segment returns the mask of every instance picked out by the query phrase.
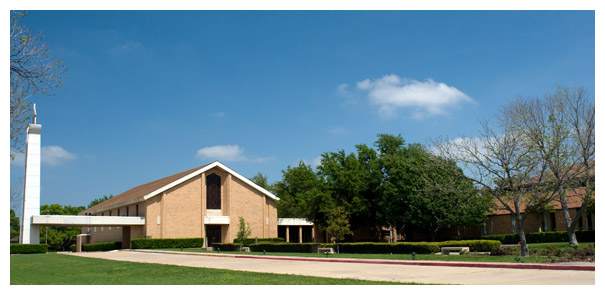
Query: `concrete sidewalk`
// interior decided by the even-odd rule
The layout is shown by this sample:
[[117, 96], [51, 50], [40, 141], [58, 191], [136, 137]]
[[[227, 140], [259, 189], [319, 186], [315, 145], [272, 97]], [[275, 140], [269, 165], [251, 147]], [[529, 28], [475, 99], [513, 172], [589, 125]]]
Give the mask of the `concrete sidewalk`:
[[164, 264], [257, 272], [300, 275], [337, 278], [343, 278], [397, 282], [409, 282], [433, 284], [505, 285], [595, 285], [595, 272], [583, 270], [523, 269], [484, 267], [471, 267], [432, 265], [422, 265], [371, 263], [364, 261], [323, 261], [319, 259], [286, 259], [282, 256], [258, 256], [204, 253], [156, 251], [144, 250], [139, 251], [132, 250], [128, 251], [92, 252], [73, 253], [69, 255], [133, 262]]

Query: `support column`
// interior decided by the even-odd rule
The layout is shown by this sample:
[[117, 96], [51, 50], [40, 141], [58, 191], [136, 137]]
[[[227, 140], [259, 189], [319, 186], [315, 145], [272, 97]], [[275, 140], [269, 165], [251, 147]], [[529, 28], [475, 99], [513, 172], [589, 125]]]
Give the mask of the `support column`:
[[299, 226], [298, 229], [299, 227], [299, 243], [303, 243], [302, 236], [303, 236], [302, 234], [302, 230], [303, 226]]
[[[23, 202], [23, 212], [21, 220], [21, 228], [20, 243], [25, 244], [40, 244], [39, 238], [40, 234], [39, 230], [39, 226], [31, 224], [32, 216], [40, 214], [40, 185], [41, 135], [41, 124], [30, 124], [27, 128], [26, 151], [25, 184]], [[35, 121], [35, 106], [34, 108], [34, 123]]]
[[285, 242], [287, 242], [288, 244], [289, 240], [289, 231], [290, 227], [288, 224], [286, 227], [286, 235]]

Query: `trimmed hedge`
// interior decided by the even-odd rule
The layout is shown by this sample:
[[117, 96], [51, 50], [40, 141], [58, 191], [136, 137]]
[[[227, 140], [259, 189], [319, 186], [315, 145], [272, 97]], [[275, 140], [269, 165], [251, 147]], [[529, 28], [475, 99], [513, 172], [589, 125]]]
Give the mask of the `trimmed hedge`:
[[490, 252], [495, 251], [499, 249], [502, 243], [498, 240], [462, 240], [460, 241], [450, 241], [438, 242], [439, 247], [469, 247], [471, 252]]
[[[539, 243], [562, 242], [568, 242], [568, 237], [566, 231], [557, 231], [553, 232], [539, 232], [527, 233], [525, 234], [527, 243]], [[501, 235], [489, 235], [483, 236], [479, 239], [490, 240], [499, 240], [503, 244], [516, 244], [520, 242], [518, 234], [505, 234]], [[595, 230], [577, 230], [576, 233], [576, 237], [579, 242], [595, 242]]]
[[181, 248], [179, 247], [188, 248], [198, 248], [204, 246], [204, 238], [182, 238], [180, 239], [132, 239], [131, 242], [132, 249], [142, 249], [165, 248]]
[[[276, 243], [281, 243], [285, 242], [285, 239], [283, 238], [258, 238], [258, 242], [261, 243], [261, 242]], [[249, 238], [244, 240], [244, 246], [249, 246], [256, 243], [257, 238]], [[237, 244], [237, 242], [235, 238], [233, 242], [235, 244]]]
[[252, 252], [260, 252], [264, 251], [271, 252], [285, 252], [308, 253], [315, 253], [321, 244], [317, 243], [275, 243], [263, 242], [261, 243], [253, 244], [249, 246]]
[[122, 242], [107, 242], [103, 243], [84, 244], [82, 251], [109, 251], [118, 249], [122, 249]]
[[212, 246], [215, 251], [219, 249], [222, 251], [239, 251], [240, 246], [239, 244], [231, 243], [214, 243]]
[[48, 245], [46, 244], [10, 244], [10, 254], [26, 254], [43, 253], [47, 253], [48, 251]]
[[[378, 254], [386, 254], [390, 253], [397, 254], [409, 254], [413, 252], [420, 254], [429, 254], [441, 251], [438, 243], [430, 242], [409, 242], [387, 243], [382, 243], [362, 242], [360, 243], [339, 243], [338, 245], [340, 253]], [[336, 245], [327, 243], [325, 244], [321, 244], [322, 247], [333, 247]]]

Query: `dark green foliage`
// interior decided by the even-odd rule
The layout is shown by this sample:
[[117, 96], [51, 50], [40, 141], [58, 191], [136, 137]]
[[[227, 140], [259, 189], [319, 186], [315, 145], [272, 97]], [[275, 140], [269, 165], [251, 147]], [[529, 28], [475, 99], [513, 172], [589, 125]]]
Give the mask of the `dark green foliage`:
[[12, 209], [10, 209], [10, 237], [11, 239], [14, 237], [18, 236], [20, 233], [20, 220], [16, 215], [15, 211]]
[[[68, 250], [71, 245], [75, 242], [76, 236], [82, 232], [80, 227], [54, 227], [42, 226], [40, 229], [40, 241], [44, 241], [49, 245], [50, 249], [57, 250]], [[81, 211], [85, 210], [84, 206], [75, 206], [55, 204], [46, 204], [41, 206], [40, 211], [41, 215], [76, 215]]]
[[[527, 243], [541, 243], [560, 242], [564, 242], [568, 241], [568, 236], [566, 231], [558, 231], [554, 232], [544, 232], [526, 233]], [[515, 244], [519, 243], [519, 238], [518, 234], [505, 234], [501, 235], [488, 235], [480, 237], [480, 239], [489, 240], [498, 240], [502, 242], [502, 244]], [[578, 242], [595, 242], [595, 230], [587, 231], [589, 230], [584, 231], [576, 231], [576, 235]]]
[[107, 242], [103, 243], [85, 244], [83, 247], [83, 251], [109, 251], [118, 249], [122, 249], [122, 242]]
[[261, 243], [255, 244], [250, 245], [250, 250], [253, 252], [261, 252], [265, 251], [270, 252], [289, 252], [312, 253], [316, 253], [319, 247], [320, 243], [272, 243], [265, 242]]
[[96, 205], [114, 197], [114, 196], [110, 194], [109, 196], [105, 195], [103, 197], [95, 199], [89, 203], [88, 207], [86, 208], [90, 208]]
[[462, 240], [460, 241], [450, 241], [438, 242], [439, 247], [469, 247], [471, 252], [490, 252], [498, 250], [500, 248], [501, 242], [497, 240]]
[[45, 244], [11, 244], [10, 247], [10, 254], [26, 254], [43, 253], [47, 253], [48, 251], [48, 246]]
[[203, 247], [204, 243], [204, 238], [183, 238], [181, 239], [131, 239], [131, 245], [132, 249], [142, 249], [165, 248], [192, 248]]
[[234, 243], [213, 243], [212, 246], [214, 251], [220, 250], [221, 251], [240, 251], [240, 244]]
[[[281, 243], [285, 242], [285, 239], [283, 238], [258, 238], [258, 241], [259, 243], [264, 242], [277, 243]], [[256, 243], [257, 238], [249, 238], [244, 240], [244, 246], [248, 246], [252, 244]], [[234, 243], [236, 243], [236, 239], [234, 239]], [[223, 244], [227, 244], [229, 243], [225, 243]]]
[[[387, 243], [379, 243], [363, 242], [361, 243], [339, 243], [338, 248], [340, 253], [378, 254], [386, 254], [390, 253], [397, 254], [409, 254], [413, 252], [420, 254], [429, 254], [439, 252], [440, 248], [438, 243], [428, 242], [409, 242]], [[335, 247], [335, 244], [325, 243], [327, 244], [321, 244], [321, 247]]]

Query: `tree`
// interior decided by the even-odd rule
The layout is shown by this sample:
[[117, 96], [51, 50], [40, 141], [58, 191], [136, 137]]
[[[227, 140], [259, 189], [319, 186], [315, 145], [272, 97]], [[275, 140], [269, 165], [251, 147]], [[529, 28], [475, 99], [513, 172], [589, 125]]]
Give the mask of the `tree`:
[[109, 196], [105, 195], [102, 197], [95, 199], [89, 203], [87, 209], [92, 207], [105, 201], [114, 197], [111, 193]]
[[19, 236], [20, 232], [20, 220], [18, 216], [17, 218], [15, 211], [12, 209], [10, 209], [10, 237], [11, 239], [17, 236]]
[[350, 229], [349, 218], [347, 213], [344, 207], [339, 206], [332, 209], [329, 213], [329, 217], [327, 221], [327, 225], [325, 229], [328, 235], [335, 241], [343, 241], [346, 235], [350, 235], [354, 233]]
[[[554, 94], [546, 94], [543, 99], [533, 98], [518, 98], [509, 104], [503, 111], [511, 127], [517, 129], [535, 150], [535, 155], [548, 166], [547, 184], [548, 188], [556, 191], [556, 198], [561, 204], [570, 245], [578, 245], [575, 235], [576, 225], [592, 195], [590, 187], [588, 188], [584, 204], [573, 219], [570, 214], [567, 206], [568, 190], [591, 185], [590, 173], [594, 174], [594, 107], [587, 98], [586, 91], [582, 88], [564, 88], [559, 86]], [[578, 118], [583, 118], [580, 127]], [[582, 185], [582, 180], [587, 183]]]
[[536, 156], [535, 146], [528, 145], [524, 135], [515, 128], [511, 128], [510, 122], [506, 116], [499, 116], [496, 123], [497, 128], [493, 128], [487, 121], [482, 121], [482, 129], [478, 138], [461, 138], [454, 140], [435, 140], [434, 144], [440, 156], [461, 164], [470, 175], [465, 176], [481, 188], [484, 193], [497, 200], [499, 204], [513, 216], [515, 221], [514, 226], [520, 238], [522, 256], [528, 256], [528, 250], [523, 225], [528, 213], [544, 207], [553, 199], [554, 193], [545, 188], [547, 167], [546, 163]]
[[442, 228], [454, 225], [464, 226], [482, 224], [491, 205], [491, 199], [478, 193], [472, 182], [464, 177], [462, 170], [455, 163], [431, 154], [426, 148], [416, 143], [406, 145], [404, 140], [399, 136], [381, 134], [375, 144], [381, 152], [380, 156], [382, 163], [384, 178], [382, 189], [382, 204], [384, 220], [389, 224], [398, 228], [410, 227], [427, 230], [430, 234], [431, 240], [435, 241], [437, 231]]
[[[56, 227], [42, 226], [40, 229], [40, 241], [45, 241], [51, 249], [60, 250], [68, 250], [69, 246], [75, 241], [77, 235], [81, 233], [81, 227]], [[59, 204], [51, 204], [49, 205], [45, 204], [40, 207], [40, 211], [41, 215], [76, 215], [81, 211], [85, 210], [85, 206], [68, 206], [70, 205], [63, 206]]]
[[[577, 194], [582, 194], [580, 187], [585, 187], [582, 196], [582, 204], [571, 223], [566, 218], [566, 225], [571, 245], [576, 234], [573, 230], [584, 212], [588, 214], [594, 213], [595, 176], [595, 110], [594, 97], [589, 97], [586, 90], [582, 87], [570, 88], [563, 88], [559, 87], [558, 92], [563, 101], [565, 118], [571, 127], [570, 137], [577, 148], [578, 163], [575, 167], [575, 172], [571, 178], [578, 181], [570, 185], [571, 189]], [[562, 206], [567, 208], [565, 198], [561, 198]]]
[[258, 185], [267, 190], [272, 191], [273, 189], [272, 185], [268, 183], [268, 181], [267, 176], [262, 174], [260, 172], [251, 178], [249, 179], [253, 182]]
[[375, 227], [379, 225], [377, 219], [377, 213], [379, 209], [379, 205], [377, 201], [379, 197], [377, 189], [380, 184], [380, 170], [376, 163], [377, 156], [375, 151], [364, 145], [357, 145], [357, 154], [353, 153], [347, 154], [342, 150], [335, 152], [330, 152], [322, 154], [321, 164], [318, 168], [318, 175], [324, 179], [328, 190], [335, 205], [343, 208], [347, 213], [352, 228], [355, 229], [366, 226]]
[[26, 12], [11, 11], [10, 56], [10, 121], [11, 160], [14, 159], [13, 151], [22, 151], [23, 140], [21, 136], [27, 126], [26, 122], [31, 120], [32, 113], [31, 102], [27, 99], [36, 94], [51, 94], [52, 89], [62, 86], [61, 74], [66, 70], [61, 61], [55, 58], [45, 42], [41, 33], [35, 35], [31, 33], [29, 29], [20, 25], [19, 20], [26, 16]]
[[249, 224], [250, 223], [245, 222], [244, 218], [240, 216], [239, 219], [239, 229], [237, 233], [236, 239], [236, 243], [237, 243], [242, 247], [243, 247], [246, 240], [247, 239], [248, 239], [251, 234], [251, 230]]
[[311, 167], [300, 161], [298, 166], [294, 167], [288, 166], [287, 170], [282, 170], [282, 180], [275, 183], [274, 188], [276, 194], [280, 199], [277, 203], [278, 216], [282, 218], [292, 217], [293, 218], [304, 218], [312, 222], [321, 227], [326, 225], [327, 213], [335, 206], [330, 194], [327, 190], [325, 181], [315, 173]]

